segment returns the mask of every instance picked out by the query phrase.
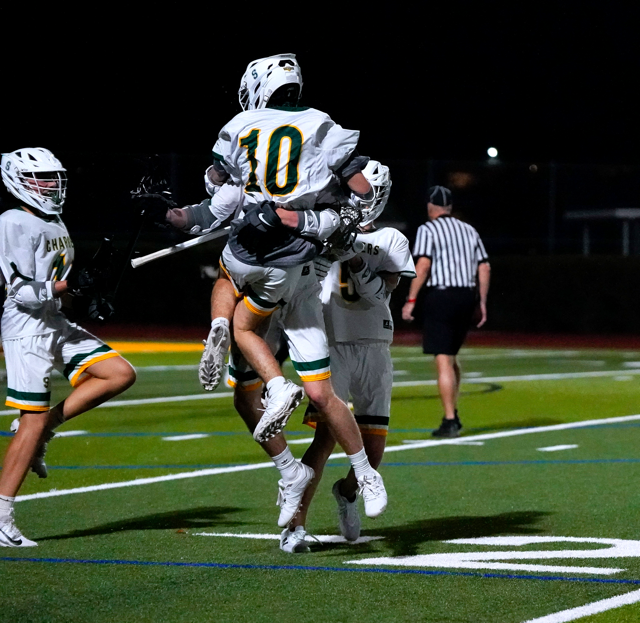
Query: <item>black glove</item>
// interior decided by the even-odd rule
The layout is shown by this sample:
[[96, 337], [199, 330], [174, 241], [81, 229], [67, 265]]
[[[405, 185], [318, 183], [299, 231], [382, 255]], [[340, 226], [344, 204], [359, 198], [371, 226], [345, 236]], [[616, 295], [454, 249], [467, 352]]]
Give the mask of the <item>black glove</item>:
[[90, 303], [87, 310], [88, 317], [92, 320], [101, 322], [105, 322], [113, 316], [115, 312], [113, 305], [104, 298], [98, 295], [93, 298]]
[[282, 225], [281, 221], [275, 210], [275, 203], [268, 201], [264, 201], [261, 203], [250, 207], [246, 210], [244, 219], [254, 228], [263, 233], [267, 233], [271, 232]]
[[362, 214], [360, 210], [350, 207], [343, 207], [340, 211], [340, 224], [338, 228], [327, 240], [327, 247], [345, 250], [349, 248], [353, 243], [357, 234], [357, 228], [362, 219]]
[[92, 271], [85, 267], [77, 271], [72, 271], [67, 280], [68, 291], [71, 295], [81, 297], [89, 297], [95, 295], [96, 287], [95, 278]]

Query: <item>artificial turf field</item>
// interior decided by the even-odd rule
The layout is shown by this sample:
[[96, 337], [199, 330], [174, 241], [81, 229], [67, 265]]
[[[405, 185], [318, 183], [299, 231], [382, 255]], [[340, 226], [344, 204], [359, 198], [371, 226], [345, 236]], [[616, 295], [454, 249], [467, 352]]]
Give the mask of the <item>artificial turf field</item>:
[[[640, 351], [472, 348], [461, 352], [464, 378], [460, 409], [465, 435], [458, 441], [433, 441], [430, 434], [442, 417], [431, 361], [413, 347], [393, 347], [395, 378], [388, 451], [381, 469], [389, 495], [389, 509], [377, 520], [362, 519], [365, 542], [353, 544], [322, 538], [337, 535], [331, 484], [347, 472], [345, 458], [330, 459], [306, 528], [319, 539], [308, 554], [289, 555], [279, 551], [276, 500], [278, 474], [236, 416], [227, 387], [206, 395], [197, 382], [198, 345], [131, 348], [114, 343], [138, 369], [138, 383], [112, 403], [68, 423], [48, 448], [49, 479], [28, 476], [16, 508], [17, 523], [26, 536], [39, 542], [37, 549], [0, 549], [0, 621], [207, 621], [456, 622], [555, 623], [577, 620], [593, 623], [640, 621], [640, 449]], [[300, 424], [302, 405], [287, 427], [294, 454], [301, 457], [313, 432]], [[0, 452], [4, 452], [15, 411], [0, 411]], [[62, 398], [68, 390], [60, 376], [54, 384], [54, 398]]]

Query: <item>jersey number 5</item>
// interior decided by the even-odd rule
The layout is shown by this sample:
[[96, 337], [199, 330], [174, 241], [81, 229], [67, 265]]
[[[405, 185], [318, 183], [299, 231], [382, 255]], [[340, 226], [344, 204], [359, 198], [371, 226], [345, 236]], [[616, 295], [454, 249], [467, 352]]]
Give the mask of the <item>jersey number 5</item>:
[[263, 181], [265, 189], [273, 196], [284, 196], [294, 191], [299, 181], [299, 173], [298, 168], [303, 140], [300, 130], [293, 126], [286, 125], [276, 128], [271, 134], [268, 141], [266, 160], [264, 171], [260, 172], [258, 160], [256, 156], [259, 142], [260, 129], [252, 129], [246, 136], [239, 138], [239, 144], [247, 150], [247, 157], [251, 170], [248, 181], [245, 187], [245, 192], [263, 192], [259, 182]]

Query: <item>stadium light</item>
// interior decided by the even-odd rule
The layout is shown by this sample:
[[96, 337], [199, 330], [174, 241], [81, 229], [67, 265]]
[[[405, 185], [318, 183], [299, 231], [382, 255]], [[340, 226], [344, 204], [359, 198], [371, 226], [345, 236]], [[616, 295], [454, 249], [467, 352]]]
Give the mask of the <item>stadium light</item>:
[[498, 154], [498, 150], [494, 147], [490, 147], [487, 149], [487, 153], [490, 158], [497, 158]]

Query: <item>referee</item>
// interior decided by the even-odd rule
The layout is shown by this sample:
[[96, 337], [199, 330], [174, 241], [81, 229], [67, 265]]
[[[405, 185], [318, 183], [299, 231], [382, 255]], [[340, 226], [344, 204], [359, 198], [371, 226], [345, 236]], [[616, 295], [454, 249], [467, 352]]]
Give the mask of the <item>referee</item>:
[[436, 437], [457, 437], [462, 427], [458, 414], [457, 405], [460, 382], [460, 368], [456, 357], [470, 327], [477, 305], [479, 309], [478, 328], [485, 323], [487, 318], [486, 303], [490, 279], [490, 267], [484, 246], [476, 230], [471, 226], [451, 216], [452, 204], [451, 191], [443, 186], [434, 186], [428, 189], [428, 213], [429, 221], [418, 228], [413, 253], [416, 263], [416, 277], [412, 280], [407, 300], [402, 310], [402, 316], [405, 321], [414, 321], [413, 313], [418, 294], [426, 281], [425, 304], [425, 320], [423, 338], [423, 353], [435, 355], [438, 380], [438, 388], [444, 411], [444, 416], [440, 427], [432, 433]]

